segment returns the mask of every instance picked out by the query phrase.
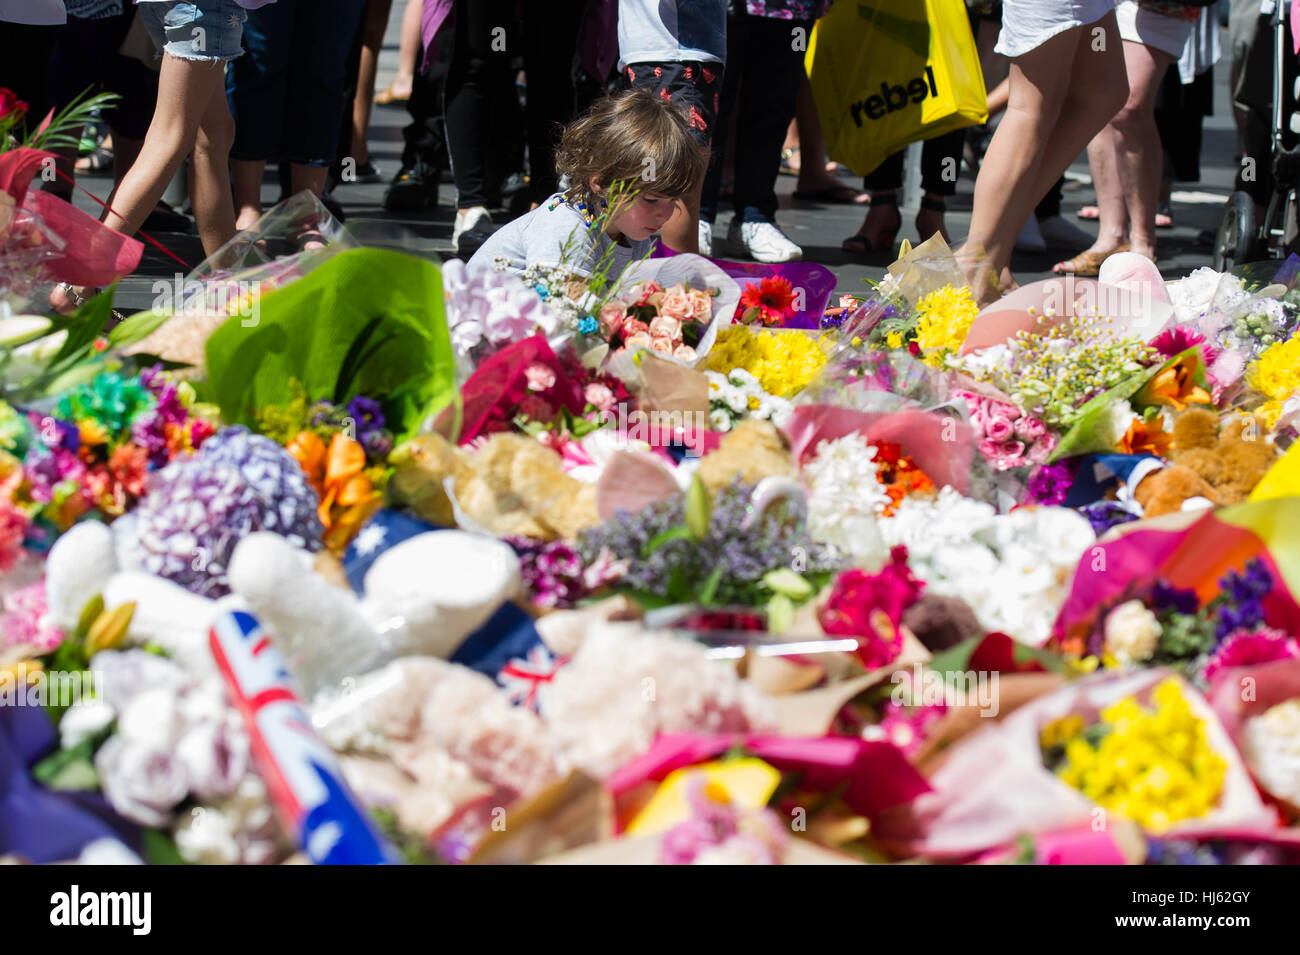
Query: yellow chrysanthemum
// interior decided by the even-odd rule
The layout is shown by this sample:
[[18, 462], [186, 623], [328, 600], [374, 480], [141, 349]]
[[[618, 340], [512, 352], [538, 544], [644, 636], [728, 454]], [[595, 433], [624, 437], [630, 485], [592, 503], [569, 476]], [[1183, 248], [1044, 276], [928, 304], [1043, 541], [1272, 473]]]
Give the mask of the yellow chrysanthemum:
[[942, 368], [944, 356], [957, 350], [962, 345], [979, 310], [967, 285], [958, 288], [948, 285], [924, 296], [917, 303], [918, 321], [916, 327], [916, 341], [922, 352], [924, 362]]
[[1300, 337], [1294, 337], [1287, 341], [1274, 344], [1261, 353], [1258, 359], [1248, 370], [1246, 378], [1248, 386], [1271, 399], [1257, 410], [1270, 428], [1274, 425], [1281, 413], [1283, 403], [1295, 391], [1300, 388]]
[[817, 340], [800, 332], [763, 330], [744, 325], [733, 325], [722, 329], [706, 358], [705, 368], [725, 375], [738, 368], [747, 370], [757, 378], [763, 390], [773, 395], [787, 397], [805, 387], [820, 371], [827, 361], [826, 354]]
[[[1057, 771], [1060, 778], [1105, 808], [1121, 813], [1153, 832], [1162, 832], [1184, 819], [1202, 817], [1215, 807], [1222, 789], [1227, 762], [1210, 747], [1205, 723], [1194, 714], [1176, 679], [1163, 681], [1152, 694], [1153, 707], [1143, 707], [1135, 697], [1126, 697], [1102, 711], [1101, 718], [1111, 729], [1095, 747], [1079, 735], [1065, 741], [1065, 761]], [[1043, 731], [1044, 745], [1049, 737], [1059, 746], [1069, 718], [1048, 725]]]

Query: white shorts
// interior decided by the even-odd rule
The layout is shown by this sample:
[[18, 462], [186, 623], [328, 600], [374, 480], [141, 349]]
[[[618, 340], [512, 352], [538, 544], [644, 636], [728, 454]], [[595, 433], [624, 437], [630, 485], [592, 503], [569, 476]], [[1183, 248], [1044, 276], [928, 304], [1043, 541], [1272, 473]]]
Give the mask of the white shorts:
[[1196, 22], [1167, 16], [1142, 7], [1134, 0], [1120, 0], [1116, 7], [1120, 35], [1123, 40], [1139, 43], [1169, 53], [1176, 58], [1181, 57], [1188, 38]]
[[1115, 0], [1004, 0], [1002, 28], [994, 51], [1012, 59], [1029, 53], [1053, 37], [1071, 28], [1094, 23], [1115, 7]]

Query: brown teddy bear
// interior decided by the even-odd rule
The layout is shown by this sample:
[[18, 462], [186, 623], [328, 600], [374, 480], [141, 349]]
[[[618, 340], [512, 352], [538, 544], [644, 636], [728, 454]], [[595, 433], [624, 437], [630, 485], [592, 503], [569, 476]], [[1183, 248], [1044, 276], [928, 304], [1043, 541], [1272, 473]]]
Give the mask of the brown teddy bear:
[[560, 455], [531, 437], [519, 434], [495, 434], [476, 449], [456, 448], [436, 433], [418, 436], [395, 450], [390, 460], [396, 467], [387, 487], [391, 502], [408, 508], [426, 520], [450, 526], [456, 523], [450, 499], [444, 490], [444, 480], [454, 478], [453, 491], [463, 513], [498, 536], [522, 535], [540, 539], [573, 538], [582, 530], [599, 522], [595, 486], [576, 480], [564, 472]]
[[742, 421], [720, 441], [718, 448], [702, 459], [698, 474], [710, 491], [715, 493], [739, 479], [747, 483], [755, 483], [769, 476], [798, 476], [795, 461], [781, 432], [769, 422], [751, 418]]
[[1267, 438], [1263, 422], [1251, 415], [1231, 414], [1221, 419], [1215, 411], [1191, 407], [1176, 418], [1173, 427], [1173, 449], [1170, 453], [1171, 465], [1151, 474], [1139, 484], [1134, 496], [1143, 505], [1146, 516], [1153, 517], [1180, 510], [1183, 501], [1193, 497], [1204, 497], [1216, 505], [1231, 505], [1244, 501], [1277, 458], [1277, 449]]

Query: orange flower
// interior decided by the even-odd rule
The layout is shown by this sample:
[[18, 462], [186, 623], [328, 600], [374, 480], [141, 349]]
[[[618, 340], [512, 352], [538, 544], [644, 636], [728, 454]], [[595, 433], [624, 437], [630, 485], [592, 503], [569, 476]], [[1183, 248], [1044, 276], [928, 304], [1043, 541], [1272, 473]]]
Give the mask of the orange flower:
[[1183, 410], [1190, 404], [1212, 404], [1211, 395], [1195, 381], [1194, 372], [1197, 361], [1196, 356], [1185, 355], [1177, 362], [1159, 371], [1144, 387], [1138, 396], [1137, 404], [1155, 404], [1168, 405], [1179, 411]]
[[320, 497], [318, 516], [326, 530], [325, 544], [332, 551], [341, 555], [350, 540], [381, 504], [381, 498], [364, 472], [366, 462], [364, 450], [360, 444], [339, 432], [333, 436], [327, 449], [323, 441], [314, 433], [303, 431], [291, 441], [287, 449], [303, 468], [309, 482]]
[[1139, 417], [1134, 420], [1125, 434], [1120, 440], [1117, 449], [1120, 453], [1131, 454], [1152, 454], [1162, 457], [1166, 457], [1173, 443], [1173, 436], [1162, 429], [1158, 420], [1148, 422]]

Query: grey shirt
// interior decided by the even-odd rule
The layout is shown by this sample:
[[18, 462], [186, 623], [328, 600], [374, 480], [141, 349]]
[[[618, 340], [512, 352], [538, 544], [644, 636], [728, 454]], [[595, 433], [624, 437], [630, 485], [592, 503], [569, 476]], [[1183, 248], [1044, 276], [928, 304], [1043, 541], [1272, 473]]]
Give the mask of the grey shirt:
[[654, 247], [655, 237], [639, 242], [631, 241], [625, 246], [614, 242], [602, 231], [588, 228], [581, 213], [563, 201], [563, 197], [557, 193], [529, 213], [510, 222], [495, 232], [467, 262], [468, 271], [493, 270], [497, 259], [505, 259], [505, 271], [520, 275], [529, 265], [557, 266], [562, 262], [565, 243], [569, 243], [569, 264], [583, 275], [588, 275], [611, 246], [614, 252], [608, 275], [616, 279], [629, 264], [639, 260]]

